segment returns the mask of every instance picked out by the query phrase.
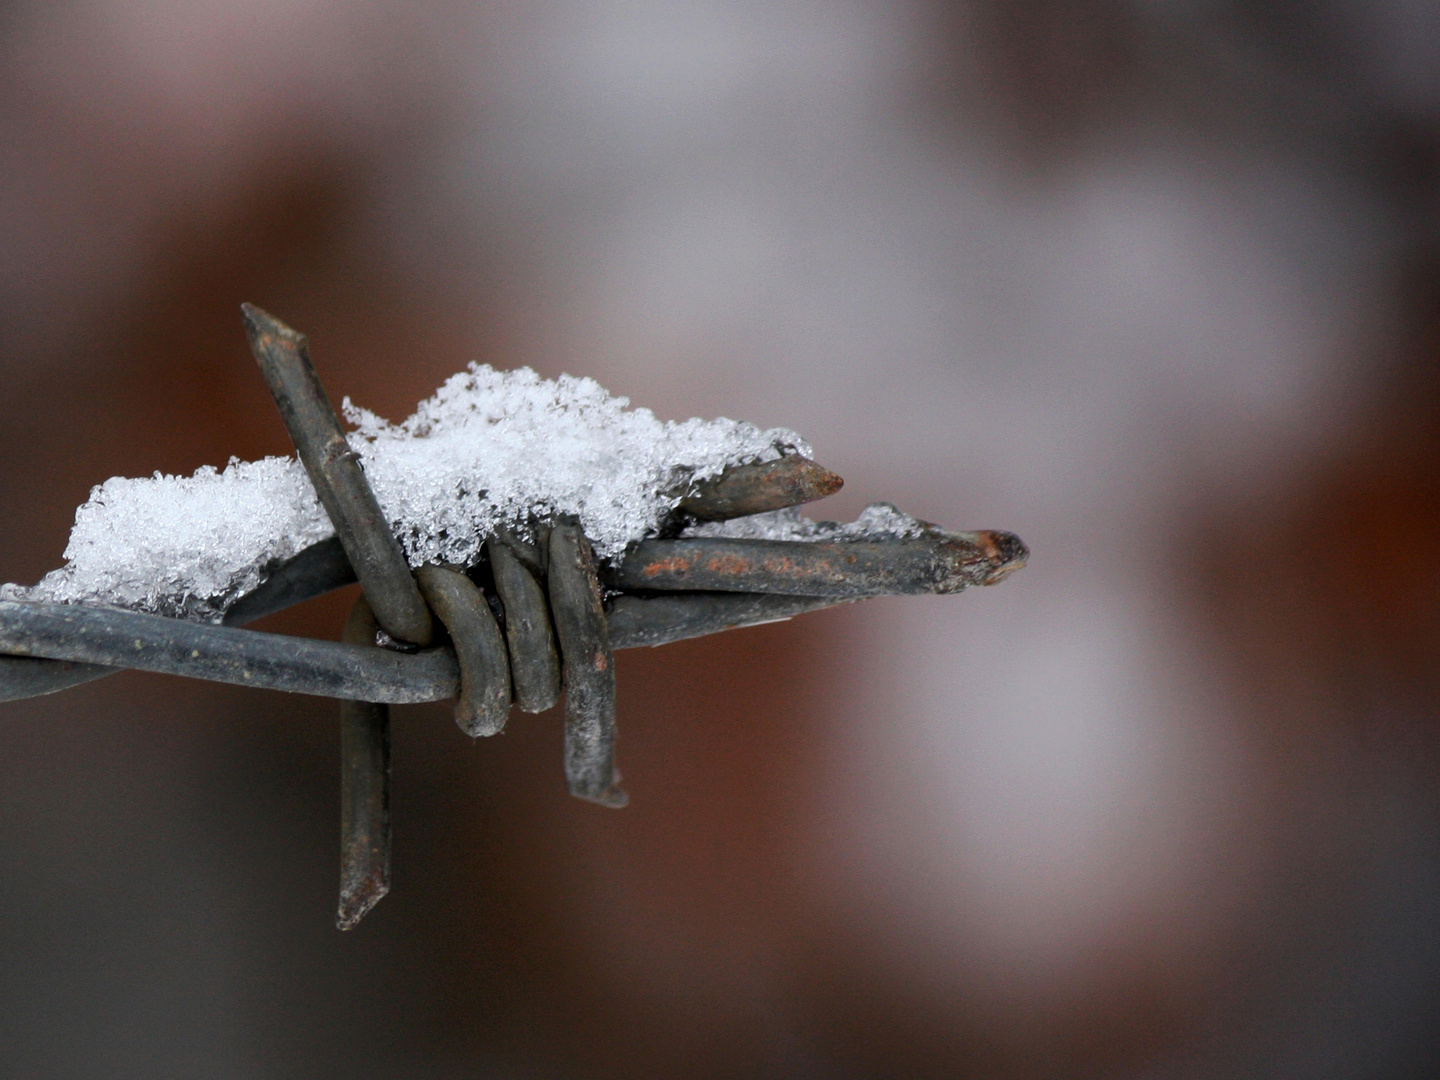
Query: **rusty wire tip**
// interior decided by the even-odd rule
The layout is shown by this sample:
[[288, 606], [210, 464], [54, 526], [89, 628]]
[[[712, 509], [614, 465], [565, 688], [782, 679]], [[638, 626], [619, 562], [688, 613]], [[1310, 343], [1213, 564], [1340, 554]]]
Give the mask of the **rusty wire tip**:
[[291, 345], [302, 348], [308, 346], [305, 335], [294, 329], [259, 307], [244, 301], [240, 306], [246, 332], [253, 349], [267, 337], [281, 338]]
[[1027, 565], [1029, 554], [1028, 546], [1015, 534], [1002, 531], [983, 531], [975, 534], [978, 546], [989, 563], [990, 571], [982, 584], [987, 586], [997, 584]]
[[361, 921], [391, 890], [388, 882], [367, 881], [356, 883], [352, 890], [342, 891], [336, 917], [336, 928], [342, 931], [350, 930], [357, 926]]
[[572, 790], [572, 794], [581, 799], [609, 809], [622, 809], [629, 805], [629, 795], [620, 785], [620, 775], [616, 771], [611, 786], [599, 792], [577, 791]]
[[696, 484], [693, 490], [680, 501], [677, 508], [694, 519], [705, 521], [719, 521], [787, 508], [826, 497], [840, 490], [844, 482], [842, 478], [812, 460], [797, 454], [790, 454], [773, 461], [732, 467], [717, 477]]

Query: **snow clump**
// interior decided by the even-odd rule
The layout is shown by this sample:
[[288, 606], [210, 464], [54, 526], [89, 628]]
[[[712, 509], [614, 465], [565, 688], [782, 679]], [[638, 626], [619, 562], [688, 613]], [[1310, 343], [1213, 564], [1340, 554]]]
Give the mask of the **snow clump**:
[[[486, 536], [501, 525], [524, 532], [531, 517], [574, 516], [602, 559], [616, 557], [631, 542], [653, 534], [693, 483], [716, 476], [730, 466], [773, 460], [790, 453], [811, 454], [810, 446], [795, 432], [726, 419], [662, 421], [585, 377], [542, 378], [528, 367], [505, 372], [474, 363], [445, 383], [406, 420], [395, 425], [345, 400], [342, 411], [356, 430], [347, 437], [412, 566], [441, 562], [472, 565]], [[189, 477], [113, 478], [94, 488], [88, 501], [78, 509], [62, 567], [31, 588], [4, 586], [7, 598], [105, 605], [217, 622], [235, 599], [254, 589], [274, 565], [334, 532], [297, 458], [271, 457], [251, 464], [233, 459], [223, 471], [207, 466]]]

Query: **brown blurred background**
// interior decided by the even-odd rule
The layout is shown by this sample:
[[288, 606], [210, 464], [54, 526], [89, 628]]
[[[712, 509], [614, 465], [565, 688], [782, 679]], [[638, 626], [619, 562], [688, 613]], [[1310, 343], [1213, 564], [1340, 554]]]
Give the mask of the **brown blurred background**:
[[[621, 762], [633, 804], [613, 814], [564, 795], [557, 716], [515, 717], [503, 737], [472, 745], [439, 706], [396, 711], [395, 890], [355, 933], [334, 931], [338, 768], [334, 704], [129, 673], [0, 714], [0, 1075], [19, 1077], [1195, 1077], [1395, 1078], [1440, 1075], [1440, 685], [1434, 663], [1440, 639], [1440, 368], [1440, 5], [1419, 0], [1048, 0], [543, 3], [17, 0], [0, 11], [0, 418], [0, 579], [30, 583], [59, 562], [74, 509], [96, 482], [290, 450], [239, 328], [238, 303], [252, 300], [306, 331], [327, 387], [396, 420], [467, 360], [589, 375], [666, 417], [728, 415], [800, 429], [848, 485], [824, 510], [843, 519], [879, 497], [954, 528], [1011, 528], [1033, 547], [1032, 566], [1002, 587], [956, 598], [895, 599], [620, 658]], [[347, 595], [271, 619], [272, 630], [335, 637]]]

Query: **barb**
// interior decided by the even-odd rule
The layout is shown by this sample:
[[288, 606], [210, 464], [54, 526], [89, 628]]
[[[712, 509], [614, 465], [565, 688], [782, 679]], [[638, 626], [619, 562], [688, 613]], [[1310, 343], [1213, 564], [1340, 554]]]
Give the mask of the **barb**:
[[[417, 582], [347, 439], [309, 357], [305, 337], [258, 308], [245, 304], [241, 309], [251, 347], [311, 481], [364, 592], [345, 628], [348, 643], [373, 645], [376, 624], [396, 639], [428, 646], [434, 632], [427, 597], [453, 632], [463, 678], [456, 712], [464, 727], [495, 722], [475, 714], [499, 711], [501, 724], [510, 702], [507, 671], [502, 692], [492, 664], [484, 670], [484, 686], [474, 687], [476, 657], [498, 636], [487, 608], [490, 634], [477, 651], [473, 641], [485, 628], [474, 616], [474, 601], [439, 571]], [[342, 874], [337, 926], [350, 929], [389, 891], [389, 830], [388, 809], [389, 709], [369, 695], [357, 695], [341, 705], [342, 777]], [[474, 586], [460, 578], [473, 594]]]
[[[390, 818], [390, 721], [388, 705], [361, 701], [342, 701], [341, 710], [341, 871], [336, 923], [340, 930], [352, 929], [388, 892], [390, 888], [391, 837]], [[375, 641], [377, 622], [364, 596], [357, 598], [344, 627], [343, 640], [352, 645], [369, 645]]]
[[806, 542], [703, 538], [640, 541], [604, 579], [608, 587], [625, 590], [701, 590], [784, 593], [854, 597], [885, 593], [901, 595], [957, 592], [973, 586], [993, 584], [1023, 564], [1028, 552], [1015, 535], [997, 532], [945, 533], [938, 530], [917, 540]]
[[803, 456], [788, 455], [775, 461], [732, 468], [714, 480], [700, 483], [694, 492], [681, 500], [677, 508], [694, 519], [705, 521], [719, 521], [791, 507], [826, 497], [840, 490], [843, 485], [842, 478]]
[[395, 638], [419, 645], [429, 644], [432, 632], [431, 618], [401, 548], [383, 514], [309, 358], [306, 338], [259, 308], [244, 303], [242, 310], [251, 348], [269, 386], [305, 468], [381, 626]]
[[549, 548], [549, 578], [551, 606], [562, 659], [566, 706], [564, 761], [567, 781], [572, 794], [609, 807], [624, 807], [628, 798], [618, 786], [614, 765], [615, 715], [615, 676], [611, 644], [592, 550], [577, 524], [561, 523], [552, 527]]

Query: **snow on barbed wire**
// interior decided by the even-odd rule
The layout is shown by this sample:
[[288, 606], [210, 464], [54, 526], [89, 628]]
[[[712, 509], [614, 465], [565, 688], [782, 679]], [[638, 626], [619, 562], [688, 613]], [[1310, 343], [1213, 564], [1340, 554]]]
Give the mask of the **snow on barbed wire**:
[[[444, 383], [411, 417], [395, 425], [345, 399], [342, 412], [357, 429], [347, 437], [412, 565], [440, 562], [473, 564], [485, 537], [501, 524], [523, 531], [530, 516], [574, 515], [602, 559], [614, 557], [629, 543], [653, 533], [691, 483], [718, 475], [732, 465], [773, 460], [787, 453], [811, 454], [809, 445], [795, 432], [726, 419], [662, 421], [585, 377], [542, 378], [529, 368], [504, 371], [473, 364]], [[113, 478], [96, 487], [79, 509], [65, 554], [66, 564], [31, 589], [5, 585], [4, 596], [23, 599], [104, 604], [169, 615], [218, 621], [231, 601], [258, 586], [270, 567], [334, 533], [297, 459], [271, 457], [255, 462], [232, 461], [223, 471], [206, 466], [189, 477]]]
[[877, 502], [868, 505], [853, 522], [816, 521], [804, 516], [796, 506], [719, 522], [694, 523], [683, 531], [682, 536], [787, 541], [798, 541], [914, 539], [925, 535], [932, 526], [886, 502]]

